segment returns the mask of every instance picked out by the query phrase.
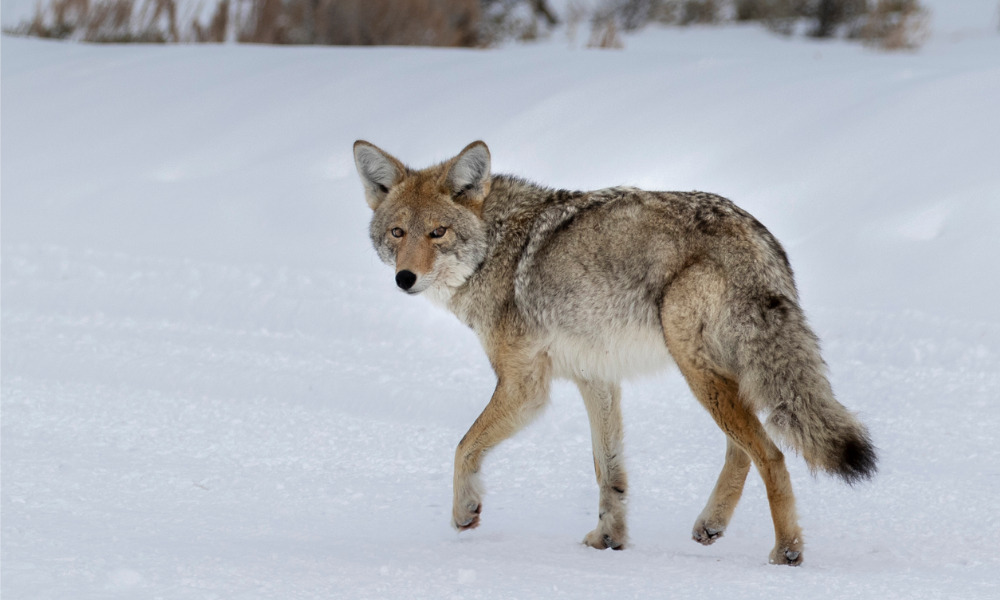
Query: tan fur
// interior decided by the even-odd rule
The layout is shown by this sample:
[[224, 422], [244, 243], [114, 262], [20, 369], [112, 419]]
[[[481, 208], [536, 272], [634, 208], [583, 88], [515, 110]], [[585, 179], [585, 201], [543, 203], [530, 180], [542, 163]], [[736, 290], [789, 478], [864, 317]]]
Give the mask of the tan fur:
[[[426, 275], [432, 271], [436, 255], [434, 248], [435, 241], [425, 236], [408, 235], [400, 242], [396, 257], [396, 272], [406, 269], [420, 275]], [[426, 226], [420, 227], [420, 223], [415, 225], [425, 230]]]
[[455, 456], [454, 483], [453, 525], [460, 530], [478, 527], [482, 490], [479, 480], [479, 470], [484, 453], [522, 428], [542, 409], [547, 401], [551, 374], [550, 362], [540, 349], [500, 333], [488, 342], [488, 352], [498, 377], [497, 386], [488, 404], [458, 445]]
[[704, 509], [697, 519], [692, 532], [693, 540], [708, 546], [722, 536], [734, 512], [742, 493], [751, 464], [750, 456], [727, 435], [727, 448], [724, 466], [720, 473], [715, 487]]
[[705, 340], [700, 324], [717, 319], [725, 307], [727, 282], [716, 266], [706, 263], [696, 263], [681, 272], [667, 291], [662, 308], [662, 320], [667, 346], [697, 399], [708, 411], [727, 437], [726, 462], [708, 504], [696, 522], [692, 538], [706, 545], [713, 543], [724, 531], [739, 499], [748, 470], [747, 455], [757, 467], [766, 487], [777, 542], [768, 559], [773, 563], [796, 565], [802, 562], [802, 536], [797, 521], [793, 491], [783, 455], [767, 435], [760, 421], [740, 396], [736, 380]]
[[[709, 545], [722, 535], [739, 501], [751, 463], [757, 466], [767, 491], [776, 538], [770, 562], [792, 565], [801, 564], [803, 543], [785, 458], [768, 432], [801, 453], [812, 468], [826, 470], [852, 482], [874, 475], [876, 456], [865, 426], [833, 397], [815, 338], [806, 323], [783, 248], [757, 220], [722, 197], [699, 192], [647, 192], [633, 188], [612, 188], [590, 192], [553, 191], [510, 176], [491, 176], [489, 149], [475, 141], [450, 160], [424, 170], [414, 171], [370, 143], [355, 143], [355, 160], [373, 216], [369, 234], [381, 259], [396, 268], [396, 283], [409, 294], [422, 293], [452, 311], [478, 334], [499, 381], [491, 399], [459, 444], [455, 453], [453, 526], [462, 530], [478, 527], [483, 503], [479, 475], [484, 454], [527, 424], [547, 402], [552, 377], [566, 377], [578, 385], [590, 421], [595, 474], [600, 492], [598, 525], [583, 540], [589, 547], [623, 549], [627, 542], [625, 504], [628, 483], [624, 462], [620, 380], [676, 362], [692, 391], [727, 436], [726, 459], [714, 489], [692, 532], [695, 540]], [[768, 411], [768, 431], [756, 414]]]

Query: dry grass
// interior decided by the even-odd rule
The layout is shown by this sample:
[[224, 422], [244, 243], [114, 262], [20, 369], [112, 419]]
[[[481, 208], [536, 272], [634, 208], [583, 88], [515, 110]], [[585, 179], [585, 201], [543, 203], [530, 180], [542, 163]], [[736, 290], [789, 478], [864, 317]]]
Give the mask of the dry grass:
[[220, 42], [233, 39], [240, 42], [278, 44], [480, 46], [480, 3], [473, 0], [219, 0], [207, 21], [203, 22], [194, 17], [181, 21], [174, 0], [51, 0], [47, 5], [40, 5], [32, 19], [13, 29], [11, 33], [31, 36], [97, 42]]
[[[203, 22], [198, 15], [179, 16], [175, 0], [43, 0], [32, 19], [9, 31], [14, 34], [95, 42], [236, 42], [270, 44], [477, 46], [490, 46], [509, 40], [529, 41], [543, 36], [559, 22], [545, 0], [208, 0], [211, 10]], [[595, 6], [575, 0], [567, 6], [567, 34], [573, 37], [580, 22], [590, 21], [589, 48], [622, 48], [622, 32], [634, 31], [653, 21], [681, 25], [712, 23], [729, 20], [762, 22], [776, 32], [790, 34], [806, 22], [811, 36], [856, 38], [871, 46], [889, 50], [915, 49], [927, 36], [927, 13], [917, 0], [602, 0]]]
[[592, 48], [611, 49], [620, 49], [624, 47], [620, 37], [615, 19], [607, 16], [602, 16], [593, 18], [590, 38], [586, 47]]
[[810, 35], [822, 38], [840, 36], [861, 39], [868, 45], [886, 50], [900, 50], [917, 48], [927, 37], [927, 11], [920, 5], [919, 0], [735, 0], [736, 20], [752, 20], [763, 21], [772, 29], [781, 33], [791, 33], [798, 22], [804, 19], [810, 22]]
[[33, 19], [14, 29], [13, 33], [38, 37], [64, 39], [70, 38], [97, 43], [124, 43], [131, 42], [160, 43], [180, 41], [176, 6], [173, 0], [101, 0], [93, 3], [88, 0], [54, 0], [45, 8], [37, 7]]
[[928, 13], [916, 0], [878, 0], [867, 16], [866, 20], [859, 32], [859, 36], [865, 43], [886, 50], [911, 50], [920, 46], [928, 37]]
[[226, 41], [229, 28], [230, 14], [230, 4], [229, 0], [221, 0], [218, 4], [207, 22], [203, 24], [196, 19], [193, 20], [191, 25], [193, 40], [199, 42], [209, 42], [220, 43]]
[[[561, 21], [548, 4], [548, 0], [479, 0], [482, 16], [479, 29], [481, 45], [488, 46], [499, 44], [509, 40], [533, 41], [544, 37]], [[569, 4], [567, 8], [566, 21], [576, 18], [571, 14], [580, 9], [579, 4]], [[575, 24], [569, 26], [575, 28]]]
[[720, 19], [721, 2], [718, 0], [687, 0], [682, 4], [680, 23], [681, 25], [700, 24], [708, 24], [718, 22]]
[[[480, 6], [476, 0], [410, 0], [401, 3], [389, 0], [288, 0], [295, 10], [291, 20], [296, 23], [292, 43], [311, 43], [341, 45], [409, 45], [432, 46], [476, 46], [479, 42], [478, 28], [480, 17]], [[270, 42], [267, 36], [254, 35], [241, 41]], [[258, 25], [281, 20], [265, 17], [255, 20]], [[259, 0], [263, 3], [278, 3], [282, 0]]]

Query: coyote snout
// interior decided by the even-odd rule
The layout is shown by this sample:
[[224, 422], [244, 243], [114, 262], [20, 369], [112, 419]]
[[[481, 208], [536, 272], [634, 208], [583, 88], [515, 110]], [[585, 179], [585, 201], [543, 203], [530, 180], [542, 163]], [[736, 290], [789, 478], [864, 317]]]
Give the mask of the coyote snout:
[[[455, 449], [452, 525], [461, 531], [479, 526], [482, 507], [479, 473], [484, 453], [528, 423], [547, 402], [553, 377], [570, 378], [580, 390], [590, 420], [595, 473], [600, 492], [598, 525], [583, 540], [591, 547], [621, 549], [628, 543], [625, 511], [628, 482], [624, 462], [620, 380], [674, 361], [695, 395], [726, 435], [725, 462], [712, 494], [694, 526], [693, 539], [707, 546], [723, 535], [740, 497], [751, 465], [757, 466], [767, 491], [776, 539], [770, 558], [774, 564], [801, 564], [803, 542], [785, 458], [772, 437], [798, 451], [812, 468], [838, 475], [849, 483], [874, 476], [877, 457], [866, 427], [834, 398], [814, 336], [801, 309], [787, 256], [778, 241], [754, 218], [725, 198], [703, 192], [650, 192], [628, 187], [585, 192], [547, 189], [518, 178], [490, 173], [490, 154], [484, 142], [473, 142], [455, 157], [429, 169], [414, 170], [366, 141], [354, 145], [356, 164], [373, 214], [369, 234], [381, 260], [396, 268], [395, 284], [410, 294], [422, 292], [449, 309], [476, 332], [498, 377], [494, 395]], [[757, 413], [770, 412], [766, 430]]]

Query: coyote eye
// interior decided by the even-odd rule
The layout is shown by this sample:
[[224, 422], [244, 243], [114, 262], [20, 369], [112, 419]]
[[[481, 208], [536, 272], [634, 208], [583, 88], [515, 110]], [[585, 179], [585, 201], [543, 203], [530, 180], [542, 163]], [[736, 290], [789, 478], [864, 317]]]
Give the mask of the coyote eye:
[[441, 226], [432, 231], [429, 235], [432, 238], [440, 238], [444, 236], [447, 230], [446, 227]]
[[404, 231], [400, 228], [397, 227], [390, 230], [391, 235], [396, 238], [400, 238], [404, 236]]

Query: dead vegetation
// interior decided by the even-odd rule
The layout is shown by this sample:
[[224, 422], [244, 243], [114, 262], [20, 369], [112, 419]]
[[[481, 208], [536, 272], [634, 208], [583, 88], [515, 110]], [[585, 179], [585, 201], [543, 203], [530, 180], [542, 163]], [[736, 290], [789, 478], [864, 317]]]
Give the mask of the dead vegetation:
[[726, 22], [760, 22], [779, 34], [790, 35], [800, 30], [813, 37], [822, 38], [840, 37], [861, 40], [872, 46], [888, 50], [910, 49], [918, 47], [926, 37], [928, 15], [918, 0], [603, 0], [596, 12], [593, 21], [595, 30], [608, 27], [607, 22], [612, 19], [624, 31], [632, 31], [653, 22], [682, 26]]
[[928, 12], [915, 0], [878, 0], [868, 17], [859, 30], [858, 35], [865, 43], [888, 50], [909, 50], [919, 47], [926, 39], [929, 33], [928, 24]]
[[[482, 8], [479, 0], [253, 0], [218, 0], [207, 14], [186, 14], [179, 19], [177, 0], [50, 0], [37, 8], [33, 18], [10, 31], [15, 34], [102, 43], [147, 42], [215, 42], [232, 41], [269, 44], [475, 46], [483, 45]], [[191, 3], [192, 13], [200, 13], [202, 6]]]
[[52, 0], [47, 6], [37, 5], [34, 18], [14, 29], [11, 33], [47, 38], [65, 39], [71, 38], [89, 42], [108, 43], [163, 43], [180, 41], [176, 6], [173, 0], [150, 0], [139, 3], [134, 0], [102, 0], [95, 2], [88, 0]]
[[[188, 11], [181, 15], [176, 0], [42, 0], [33, 17], [7, 33], [100, 43], [236, 42], [270, 44], [399, 45], [470, 47], [494, 46], [511, 40], [530, 41], [549, 35], [562, 21], [545, 0], [204, 0], [210, 4], [184, 3]], [[565, 8], [566, 33], [573, 39], [584, 22], [589, 25], [588, 47], [621, 48], [623, 34], [656, 23], [682, 26], [737, 21], [760, 22], [780, 34], [803, 32], [818, 38], [846, 37], [888, 50], [913, 49], [926, 38], [928, 15], [918, 0], [602, 0], [594, 1], [574, 0]]]
[[410, 0], [403, 2], [388, 0], [255, 0], [239, 14], [241, 18], [236, 27], [236, 39], [241, 42], [272, 44], [463, 46], [479, 46], [480, 6], [478, 0]]

